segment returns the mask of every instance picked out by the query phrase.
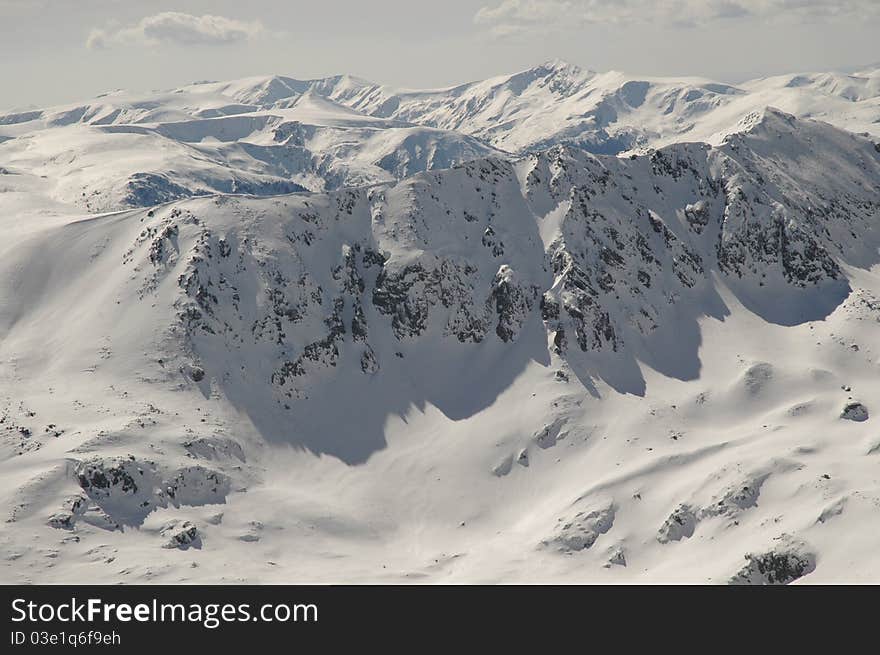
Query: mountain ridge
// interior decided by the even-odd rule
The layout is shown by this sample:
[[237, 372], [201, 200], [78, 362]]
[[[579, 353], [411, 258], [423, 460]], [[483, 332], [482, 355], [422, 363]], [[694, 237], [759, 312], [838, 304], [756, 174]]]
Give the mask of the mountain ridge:
[[[399, 90], [344, 75], [305, 81], [279, 75], [226, 82], [208, 82], [150, 94], [113, 93], [93, 101], [0, 116], [0, 152], [5, 168], [22, 176], [6, 183], [42, 191], [47, 206], [58, 203], [91, 211], [103, 211], [220, 191], [270, 194], [300, 190], [320, 191], [385, 181], [495, 153], [514, 158], [564, 142], [601, 154], [639, 152], [681, 141], [718, 143], [744, 116], [772, 105], [795, 114], [822, 119], [858, 131], [873, 130], [880, 120], [880, 76], [823, 74], [783, 76], [731, 86], [698, 79], [640, 78], [619, 73], [594, 73], [563, 62], [553, 61], [510, 75], [433, 90]], [[286, 124], [298, 139], [274, 138], [273, 132]], [[109, 151], [115, 152], [113, 171], [104, 166]], [[433, 130], [413, 137], [414, 129]]]
[[[27, 189], [16, 192], [43, 213], [0, 212], [7, 238], [0, 246], [0, 456], [3, 569], [8, 580], [215, 582], [724, 582], [751, 584], [864, 580], [880, 572], [876, 531], [870, 531], [880, 499], [876, 478], [877, 437], [870, 432], [878, 392], [876, 332], [880, 319], [880, 148], [872, 139], [777, 109], [765, 108], [738, 117], [714, 143], [674, 143], [621, 156], [594, 154], [569, 141], [514, 157], [491, 148], [435, 168], [423, 162], [425, 126], [402, 127], [388, 167], [416, 161], [418, 172], [320, 192], [273, 194], [216, 193], [94, 215], [44, 207]], [[271, 112], [188, 120], [178, 147], [256, 149], [268, 142], [303, 143], [337, 127], [297, 121], [294, 106]], [[85, 156], [67, 142], [59, 166], [82, 166]], [[61, 143], [80, 127], [74, 123], [54, 133]], [[237, 138], [255, 119], [271, 126]], [[157, 124], [169, 135], [184, 128], [168, 120]], [[634, 105], [642, 92], [628, 89], [623, 102]], [[129, 130], [145, 123], [97, 127]]]

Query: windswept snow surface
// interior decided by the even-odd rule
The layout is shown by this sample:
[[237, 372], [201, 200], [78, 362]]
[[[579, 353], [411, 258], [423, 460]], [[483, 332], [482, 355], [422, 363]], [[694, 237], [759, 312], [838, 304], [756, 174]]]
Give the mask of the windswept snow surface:
[[[456, 110], [449, 97], [504, 86], [520, 98], [541, 92], [533, 72], [442, 92], [408, 92], [389, 104], [385, 90], [349, 77], [307, 83], [277, 78], [197, 85], [150, 102], [109, 96], [105, 108], [0, 121], [11, 139], [0, 145], [5, 201], [0, 217], [0, 306], [0, 578], [5, 582], [672, 582], [768, 584], [880, 581], [877, 401], [880, 395], [880, 147], [870, 138], [774, 109], [750, 109], [716, 130], [710, 143], [683, 143], [623, 156], [591, 154], [579, 138], [512, 156], [514, 130], [489, 139], [476, 125], [419, 118], [405, 106]], [[388, 176], [354, 188], [343, 182], [324, 192], [269, 195], [270, 187], [225, 189], [207, 185], [218, 151], [261, 147], [302, 138], [312, 153], [351, 147], [333, 161], [350, 172], [385, 152]], [[131, 188], [122, 176], [148, 170], [199, 196], [116, 211]], [[876, 98], [876, 87], [809, 76], [796, 87], [857, 103]], [[474, 150], [459, 161], [426, 158], [426, 144], [451, 141]], [[83, 207], [73, 197], [84, 180], [104, 179], [100, 200]], [[574, 87], [595, 78], [554, 62]], [[169, 170], [160, 148], [125, 145], [143, 137], [182, 162]], [[752, 89], [715, 92], [736, 102]], [[154, 155], [126, 169], [117, 163]], [[642, 91], [624, 91], [632, 106]], [[761, 88], [790, 88], [772, 79]]]

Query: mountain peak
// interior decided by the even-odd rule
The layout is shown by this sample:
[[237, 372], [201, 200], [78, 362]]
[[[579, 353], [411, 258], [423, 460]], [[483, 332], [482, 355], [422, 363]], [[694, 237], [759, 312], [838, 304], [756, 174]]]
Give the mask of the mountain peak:
[[555, 75], [561, 74], [571, 76], [580, 76], [586, 73], [592, 73], [592, 72], [568, 61], [558, 58], [553, 58], [545, 61], [530, 70], [535, 71], [541, 71], [548, 72]]
[[555, 70], [582, 70], [577, 65], [560, 58], [552, 58], [543, 62], [539, 67]]
[[776, 129], [783, 127], [789, 129], [795, 127], [797, 120], [795, 116], [771, 106], [767, 106], [762, 109], [750, 112], [741, 119], [730, 133], [754, 133], [767, 128], [772, 128]]

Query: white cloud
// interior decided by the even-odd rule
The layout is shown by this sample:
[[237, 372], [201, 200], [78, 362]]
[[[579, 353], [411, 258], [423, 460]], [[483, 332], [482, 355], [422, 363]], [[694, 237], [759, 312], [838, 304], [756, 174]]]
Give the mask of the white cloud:
[[685, 26], [694, 26], [717, 22], [749, 18], [795, 20], [827, 19], [835, 17], [862, 18], [880, 18], [880, 0], [502, 0], [496, 4], [482, 7], [474, 16], [474, 21], [496, 36], [506, 36], [526, 32], [547, 32], [577, 29], [590, 24], [616, 25], [638, 23], [649, 23]]
[[92, 30], [85, 45], [90, 48], [104, 48], [116, 45], [145, 45], [150, 46], [164, 44], [191, 45], [224, 45], [246, 41], [255, 37], [265, 30], [259, 21], [248, 22], [219, 16], [207, 15], [197, 16], [179, 12], [163, 12], [144, 18], [134, 25]]

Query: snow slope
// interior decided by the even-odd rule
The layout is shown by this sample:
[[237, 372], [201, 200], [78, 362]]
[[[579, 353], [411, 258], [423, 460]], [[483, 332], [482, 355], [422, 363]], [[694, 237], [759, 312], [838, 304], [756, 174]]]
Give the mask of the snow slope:
[[770, 109], [751, 115], [716, 145], [675, 144], [645, 155], [596, 156], [564, 143], [515, 161], [493, 156], [368, 187], [263, 198], [217, 195], [92, 216], [0, 217], [9, 237], [0, 246], [1, 503], [8, 513], [0, 531], [3, 581], [106, 582], [467, 581], [787, 583], [880, 579], [877, 466], [880, 442], [873, 429], [880, 357], [875, 347], [880, 315], [880, 148], [866, 138]]

